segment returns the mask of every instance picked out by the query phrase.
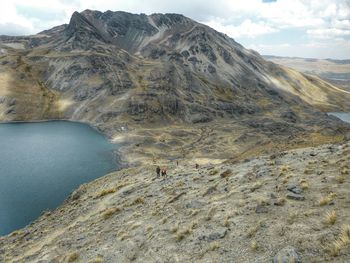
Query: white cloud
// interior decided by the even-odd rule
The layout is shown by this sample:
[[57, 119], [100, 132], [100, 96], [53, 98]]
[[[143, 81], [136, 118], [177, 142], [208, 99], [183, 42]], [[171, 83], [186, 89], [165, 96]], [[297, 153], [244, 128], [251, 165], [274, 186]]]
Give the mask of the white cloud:
[[[350, 28], [350, 0], [279, 0], [275, 2], [265, 3], [261, 0], [175, 0], [126, 0], [9, 0], [1, 2], [0, 17], [0, 34], [33, 34], [60, 24], [68, 23], [71, 15], [75, 11], [82, 11], [86, 9], [121, 11], [150, 14], [156, 12], [181, 13], [189, 17], [202, 22], [234, 38], [239, 42], [250, 38], [251, 42], [245, 42], [250, 45], [260, 36], [274, 34], [275, 41], [283, 43], [291, 39], [287, 37], [289, 30], [294, 30], [294, 37], [296, 32], [300, 33], [298, 39], [294, 39], [293, 45], [301, 39], [313, 42], [329, 39], [344, 39], [348, 37]], [[266, 44], [272, 44], [267, 37]], [[340, 45], [347, 51], [346, 45]]]
[[317, 41], [308, 43], [304, 43], [293, 45], [287, 43], [266, 45], [262, 44], [255, 45], [251, 45], [248, 47], [257, 51], [261, 54], [267, 55], [288, 56], [293, 57], [316, 58], [320, 58], [349, 59], [350, 49], [350, 41], [345, 40], [337, 38], [332, 40], [324, 41]]
[[218, 19], [204, 23], [209, 26], [234, 38], [241, 37], [249, 37], [253, 38], [257, 36], [266, 34], [276, 32], [279, 30], [270, 26], [266, 23], [264, 22], [260, 22], [256, 23], [252, 21], [249, 19], [244, 20], [242, 23], [236, 26], [234, 25], [224, 25], [223, 22], [225, 21], [221, 21]]
[[329, 28], [321, 28], [319, 29], [315, 29], [307, 30], [307, 33], [313, 37], [315, 38], [324, 39], [332, 39], [336, 37], [340, 37], [350, 35], [350, 29]]

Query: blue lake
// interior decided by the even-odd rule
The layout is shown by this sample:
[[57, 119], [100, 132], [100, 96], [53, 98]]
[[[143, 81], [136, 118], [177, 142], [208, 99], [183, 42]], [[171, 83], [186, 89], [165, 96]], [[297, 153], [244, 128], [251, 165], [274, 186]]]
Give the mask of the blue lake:
[[69, 194], [82, 183], [89, 182], [118, 168], [114, 152], [118, 146], [111, 143], [102, 135], [86, 124], [63, 121], [51, 121], [49, 122], [0, 124], [0, 235], [8, 234], [12, 231], [23, 227], [38, 217], [44, 210], [53, 209], [60, 205]]
[[350, 123], [350, 113], [348, 112], [332, 112], [328, 113], [328, 114], [336, 117], [340, 119], [345, 122]]

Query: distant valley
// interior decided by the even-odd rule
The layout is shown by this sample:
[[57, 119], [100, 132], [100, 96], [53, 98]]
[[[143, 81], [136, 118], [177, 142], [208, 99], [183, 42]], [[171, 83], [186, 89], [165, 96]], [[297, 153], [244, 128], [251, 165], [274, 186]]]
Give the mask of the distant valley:
[[329, 82], [337, 86], [346, 90], [350, 91], [350, 59], [345, 60], [325, 59], [312, 59], [308, 58], [288, 57], [268, 56], [264, 56], [264, 58], [277, 64], [289, 67], [304, 73], [318, 76], [324, 80]]

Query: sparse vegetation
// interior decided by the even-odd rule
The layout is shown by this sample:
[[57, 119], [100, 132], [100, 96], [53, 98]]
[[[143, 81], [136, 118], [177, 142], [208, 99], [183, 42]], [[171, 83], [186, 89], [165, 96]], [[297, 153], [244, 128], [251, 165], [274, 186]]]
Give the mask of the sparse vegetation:
[[223, 224], [224, 227], [229, 227], [230, 223], [229, 219], [231, 218], [228, 216], [226, 216], [224, 221]]
[[295, 223], [299, 216], [299, 213], [297, 211], [293, 211], [288, 214], [287, 222], [288, 224], [292, 224]]
[[253, 192], [262, 187], [262, 183], [260, 181], [255, 183], [254, 183], [252, 187], [251, 188], [251, 192]]
[[73, 252], [67, 256], [67, 262], [69, 263], [74, 262], [78, 259], [79, 255], [77, 252]]
[[106, 209], [102, 214], [103, 219], [107, 220], [108, 219], [115, 214], [120, 212], [122, 210], [118, 207], [113, 207]]
[[209, 246], [209, 250], [212, 251], [216, 250], [220, 248], [220, 245], [219, 241], [214, 241], [210, 243]]
[[176, 240], [179, 241], [183, 240], [186, 236], [190, 235], [192, 232], [191, 228], [188, 228], [181, 230], [176, 233]]
[[283, 165], [283, 167], [282, 165], [280, 169], [281, 173], [285, 173], [289, 171], [290, 169], [288, 165]]
[[222, 178], [226, 178], [232, 175], [232, 171], [228, 169], [226, 170], [220, 174], [221, 179]]
[[215, 211], [216, 211], [215, 207], [212, 207], [209, 211], [206, 217], [204, 218], [208, 221], [210, 221], [213, 217], [215, 215]]
[[334, 225], [336, 221], [337, 217], [336, 215], [336, 211], [334, 210], [327, 212], [325, 217], [324, 222], [327, 225]]
[[144, 202], [145, 202], [143, 197], [139, 197], [135, 199], [130, 205], [130, 206], [144, 204]]
[[100, 194], [97, 195], [97, 197], [102, 197], [109, 194], [114, 193], [116, 192], [116, 188], [114, 187], [115, 188], [110, 188], [102, 190]]
[[102, 257], [97, 257], [94, 259], [89, 261], [88, 263], [103, 263], [103, 261]]
[[178, 225], [174, 225], [170, 230], [171, 233], [176, 233], [178, 231], [179, 227]]
[[344, 175], [349, 175], [350, 173], [350, 169], [346, 166], [345, 166], [341, 168], [341, 174]]
[[218, 241], [214, 241], [210, 243], [209, 248], [211, 251], [218, 250], [216, 249], [220, 248], [220, 243]]
[[350, 245], [350, 226], [349, 224], [343, 226], [339, 235], [338, 236], [326, 249], [330, 255], [335, 257], [340, 255], [341, 250], [342, 250]]
[[301, 179], [299, 182], [300, 186], [302, 190], [306, 190], [309, 189], [309, 185], [307, 181], [305, 179]]
[[337, 175], [339, 176], [335, 176], [337, 177], [335, 178], [337, 182], [337, 183], [341, 184], [345, 182], [345, 177], [342, 175]]
[[322, 206], [328, 205], [330, 203], [334, 200], [335, 194], [333, 193], [328, 194], [327, 196], [321, 197], [321, 199], [319, 201], [319, 205]]
[[210, 171], [209, 174], [210, 175], [215, 175], [219, 173], [220, 172], [216, 169], [214, 169]]
[[253, 239], [250, 244], [250, 247], [252, 251], [256, 251], [258, 249], [258, 245], [256, 240]]
[[251, 238], [251, 237], [255, 236], [255, 235], [261, 227], [262, 221], [259, 222], [255, 225], [251, 227], [247, 230], [247, 237]]
[[310, 169], [305, 169], [304, 172], [304, 174], [309, 175], [311, 175], [314, 171], [313, 170], [309, 168]]

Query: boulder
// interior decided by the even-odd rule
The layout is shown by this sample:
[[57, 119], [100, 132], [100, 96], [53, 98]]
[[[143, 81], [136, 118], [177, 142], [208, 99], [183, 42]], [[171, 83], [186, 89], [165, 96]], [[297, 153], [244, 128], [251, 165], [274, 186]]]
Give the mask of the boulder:
[[297, 263], [301, 263], [302, 261], [300, 256], [297, 252], [294, 247], [290, 246], [288, 246], [279, 251], [272, 260], [273, 263], [288, 263], [292, 262]]

